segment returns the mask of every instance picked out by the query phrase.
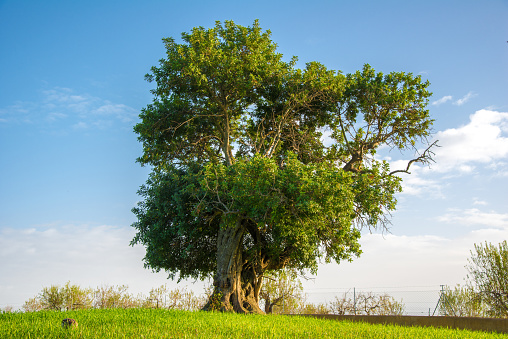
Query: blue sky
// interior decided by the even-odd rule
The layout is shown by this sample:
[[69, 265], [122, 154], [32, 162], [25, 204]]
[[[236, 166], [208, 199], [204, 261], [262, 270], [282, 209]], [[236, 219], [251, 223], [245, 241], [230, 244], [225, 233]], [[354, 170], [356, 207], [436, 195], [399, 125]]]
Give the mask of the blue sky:
[[[439, 139], [442, 147], [436, 150], [436, 164], [429, 168], [414, 166], [412, 175], [404, 176], [406, 191], [398, 196], [398, 210], [393, 214], [391, 234], [366, 234], [362, 240], [364, 255], [352, 263], [323, 266], [315, 280], [304, 283], [308, 293], [353, 287], [435, 286], [462, 283], [466, 273], [464, 266], [474, 243], [488, 241], [496, 243], [508, 238], [508, 23], [508, 3], [504, 1], [315, 1], [311, 3], [302, 1], [29, 1], [0, 0], [0, 308], [10, 305], [18, 307], [44, 287], [69, 281], [84, 286], [107, 284], [127, 284], [135, 291], [143, 292], [167, 282], [163, 273], [155, 274], [142, 268], [143, 248], [127, 246], [135, 231], [129, 225], [136, 220], [130, 210], [140, 198], [135, 193], [147, 178], [148, 170], [135, 163], [142, 150], [132, 130], [141, 109], [151, 102], [150, 85], [143, 77], [164, 55], [162, 37], [176, 37], [196, 26], [211, 27], [216, 20], [230, 20], [248, 26], [257, 18], [263, 28], [272, 30], [272, 37], [285, 57], [298, 56], [300, 65], [317, 60], [332, 69], [354, 72], [367, 63], [382, 72], [399, 71], [411, 72], [429, 80], [433, 94], [428, 106], [435, 121], [433, 139]], [[413, 155], [383, 152], [382, 156], [391, 161], [393, 169]], [[203, 285], [183, 282], [201, 293]]]

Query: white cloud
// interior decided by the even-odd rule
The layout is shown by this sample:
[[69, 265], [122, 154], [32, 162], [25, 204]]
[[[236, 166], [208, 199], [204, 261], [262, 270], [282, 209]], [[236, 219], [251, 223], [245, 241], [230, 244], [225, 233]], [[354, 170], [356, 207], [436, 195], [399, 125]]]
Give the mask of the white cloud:
[[508, 113], [485, 110], [479, 110], [470, 116], [470, 122], [466, 125], [456, 128], [449, 129], [437, 133], [435, 138], [439, 140], [440, 148], [435, 149], [435, 157], [436, 163], [432, 168], [439, 171], [447, 171], [456, 170], [464, 172], [471, 172], [476, 164], [482, 163], [487, 164], [504, 159], [508, 156], [508, 139], [507, 135]]
[[[73, 225], [62, 225], [58, 223], [22, 229], [0, 228], [0, 308], [11, 305], [17, 308], [43, 288], [53, 284], [62, 285], [69, 281], [84, 287], [94, 287], [106, 284], [114, 285], [127, 284], [131, 293], [148, 293], [150, 289], [167, 283], [169, 288], [176, 288], [176, 282], [168, 281], [165, 273], [153, 273], [143, 268], [142, 259], [145, 250], [140, 246], [132, 247], [128, 245], [134, 234], [134, 230], [128, 227]], [[394, 288], [399, 291], [406, 290], [405, 286], [416, 286], [438, 290], [440, 284], [454, 285], [462, 282], [466, 275], [465, 265], [475, 244], [487, 241], [495, 243], [508, 237], [508, 228], [491, 228], [473, 230], [461, 237], [451, 238], [432, 235], [398, 235], [364, 234], [361, 240], [363, 255], [351, 263], [321, 265], [316, 280], [304, 281], [305, 292], [309, 294], [309, 301], [330, 300], [340, 292], [353, 287], [377, 291], [382, 288]], [[202, 293], [205, 284], [186, 281], [181, 283], [197, 293]], [[433, 304], [437, 300], [426, 300]], [[323, 293], [323, 288], [331, 292]]]
[[73, 125], [72, 126], [73, 129], [87, 129], [88, 127], [88, 125], [84, 122], [81, 121]]
[[458, 224], [468, 226], [483, 226], [492, 228], [500, 228], [508, 230], [508, 213], [504, 214], [493, 212], [483, 212], [478, 209], [474, 208], [472, 209], [467, 209], [463, 210], [459, 209], [449, 209], [448, 213], [444, 215], [438, 217], [438, 220], [442, 222]]
[[112, 116], [119, 120], [123, 122], [129, 122], [133, 121], [137, 114], [137, 112], [132, 108], [123, 104], [117, 104], [107, 103], [91, 111], [91, 113], [96, 115], [103, 116]]
[[448, 101], [452, 100], [452, 96], [448, 95], [449, 96], [445, 96], [433, 102], [432, 101], [432, 105], [436, 105], [437, 106], [447, 102]]
[[472, 98], [476, 96], [477, 95], [472, 92], [469, 92], [463, 97], [454, 102], [454, 105], [460, 106], [464, 104], [470, 100]]
[[4, 108], [0, 108], [0, 116], [2, 116], [2, 121], [6, 123], [18, 122], [27, 123], [32, 123], [28, 117], [30, 111], [29, 107], [34, 105], [21, 102], [17, 102], [10, 106]]
[[[134, 235], [134, 229], [127, 227], [52, 224], [24, 229], [14, 229], [6, 228], [0, 229], [0, 300], [0, 308], [10, 305], [19, 308], [25, 301], [39, 293], [42, 288], [52, 285], [64, 285], [67, 281], [85, 287], [96, 287], [104, 284], [113, 285], [128, 285], [131, 293], [135, 294], [142, 293], [147, 294], [151, 288], [166, 284], [171, 288], [176, 287], [176, 281], [167, 280], [167, 273], [153, 273], [143, 267], [144, 248], [140, 246], [130, 247], [129, 243]], [[202, 294], [204, 283], [193, 283], [184, 281], [181, 285], [186, 285], [197, 293]]]
[[61, 119], [63, 119], [67, 117], [67, 115], [63, 113], [53, 112], [51, 113], [49, 113], [47, 119], [51, 121], [55, 121]]
[[[461, 106], [466, 103], [471, 99], [477, 95], [473, 92], [471, 91], [466, 94], [466, 95], [459, 99], [453, 102], [454, 105]], [[451, 95], [447, 95], [437, 100], [432, 102], [432, 105], [438, 106], [454, 99]]]
[[[402, 184], [403, 191], [402, 194], [409, 195], [416, 195], [434, 198], [443, 198], [442, 191], [443, 184], [433, 179], [424, 178], [425, 168], [413, 163], [409, 170], [411, 174], [403, 173], [397, 174], [403, 179]], [[406, 169], [408, 161], [404, 160], [398, 160], [396, 161], [390, 161], [390, 166], [391, 170]]]
[[[438, 132], [434, 137], [438, 142], [439, 147], [433, 147], [435, 163], [428, 166], [413, 163], [409, 170], [411, 174], [397, 173], [402, 179], [403, 195], [411, 195], [434, 199], [444, 199], [443, 188], [447, 186], [446, 179], [441, 175], [451, 176], [466, 174], [478, 174], [481, 166], [490, 171], [491, 175], [502, 177], [508, 176], [508, 161], [504, 161], [508, 156], [508, 113], [489, 110], [478, 110], [469, 117], [469, 123], [457, 128], [453, 128]], [[391, 170], [398, 170], [406, 168], [408, 160], [393, 160], [385, 155], [382, 159], [389, 161]]]
[[41, 91], [42, 96], [39, 102], [19, 102], [13, 105], [0, 109], [0, 116], [4, 123], [38, 123], [40, 126], [56, 128], [77, 127], [82, 128], [86, 125], [87, 128], [94, 127], [101, 128], [105, 128], [119, 122], [124, 123], [132, 123], [137, 115], [137, 111], [131, 107], [124, 104], [114, 103], [104, 99], [84, 94], [76, 94], [72, 89], [66, 88], [56, 87], [52, 89]]
[[[508, 113], [485, 110], [480, 110], [471, 115], [469, 123], [463, 126], [438, 132], [435, 137], [439, 142], [440, 147], [433, 148], [435, 162], [428, 166], [424, 166], [420, 164], [413, 164], [409, 170], [411, 174], [401, 173], [397, 174], [403, 179], [402, 184], [403, 191], [398, 197], [417, 196], [424, 199], [445, 199], [445, 193], [451, 188], [448, 178], [460, 175], [485, 175], [484, 169], [488, 171], [489, 175], [497, 177], [501, 180], [508, 176], [508, 161], [504, 161], [508, 156]], [[383, 159], [389, 161], [391, 170], [405, 169], [409, 160], [392, 160], [387, 157]], [[474, 205], [486, 205], [486, 201], [474, 201]]]
[[494, 161], [488, 165], [489, 166], [486, 167], [495, 172], [495, 176], [502, 177], [508, 177], [508, 162], [504, 161]]
[[68, 88], [56, 87], [52, 89], [48, 90], [41, 91], [45, 96], [45, 101], [49, 103], [55, 102], [70, 103], [74, 103], [87, 101], [87, 97], [80, 95], [74, 95], [72, 90]]
[[485, 206], [489, 204], [486, 201], [480, 200], [477, 198], [473, 198], [473, 204], [476, 205], [480, 205]]
[[[393, 296], [402, 298], [407, 309], [411, 308], [422, 313], [427, 312], [430, 307], [433, 311], [439, 297], [438, 291], [441, 284], [452, 286], [464, 283], [467, 273], [465, 266], [471, 256], [470, 251], [474, 249], [474, 245], [487, 241], [496, 244], [502, 239], [508, 239], [508, 229], [484, 228], [486, 229], [473, 230], [466, 234], [456, 237], [447, 237], [428, 235], [396, 235], [364, 234], [360, 242], [362, 246], [363, 254], [351, 263], [345, 261], [339, 265], [333, 264], [322, 265], [315, 280], [303, 281], [304, 289], [312, 302], [332, 301], [335, 296], [341, 296], [345, 291], [350, 291], [354, 288], [358, 291], [386, 292]], [[424, 291], [435, 291], [434, 295], [429, 295]], [[418, 293], [406, 293], [413, 291]]]

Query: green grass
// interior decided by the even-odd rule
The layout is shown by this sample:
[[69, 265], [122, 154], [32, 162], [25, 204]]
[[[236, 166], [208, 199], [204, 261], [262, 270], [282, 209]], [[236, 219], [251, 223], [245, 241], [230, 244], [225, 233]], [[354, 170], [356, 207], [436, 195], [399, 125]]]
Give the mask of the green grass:
[[[159, 309], [109, 309], [99, 310], [70, 311], [66, 312], [46, 311], [27, 313], [0, 313], [0, 338], [507, 338], [507, 335], [458, 330], [431, 328], [405, 327], [386, 325], [376, 325], [310, 318], [269, 315], [247, 315], [199, 312], [171, 311]], [[78, 328], [64, 329], [60, 325], [63, 318], [74, 318], [79, 323]]]

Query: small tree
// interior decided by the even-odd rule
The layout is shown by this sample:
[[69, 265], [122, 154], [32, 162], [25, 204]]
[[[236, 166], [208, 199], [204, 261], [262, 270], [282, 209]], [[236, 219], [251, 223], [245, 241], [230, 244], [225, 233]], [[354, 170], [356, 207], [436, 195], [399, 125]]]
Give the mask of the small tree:
[[64, 309], [69, 310], [83, 309], [87, 309], [92, 308], [93, 301], [92, 298], [92, 288], [82, 288], [77, 285], [72, 285], [68, 281], [60, 290], [64, 297]]
[[303, 292], [303, 286], [295, 270], [284, 269], [284, 270], [273, 272], [265, 276], [264, 283], [260, 293], [260, 298], [264, 303], [264, 309], [265, 313], [298, 313], [297, 310], [301, 308], [301, 304], [304, 299]]
[[149, 297], [143, 305], [143, 307], [158, 308], [175, 309], [191, 311], [192, 310], [197, 310], [203, 307], [206, 302], [207, 301], [195, 295], [194, 291], [188, 291], [184, 288], [181, 289], [177, 288], [173, 290], [169, 290], [165, 284], [159, 287], [152, 289], [149, 294]]
[[207, 297], [196, 295], [193, 290], [189, 291], [185, 290], [187, 289], [182, 289], [181, 291], [180, 289], [181, 300], [179, 304], [179, 308], [178, 309], [189, 311], [201, 310], [206, 303], [208, 299]]
[[38, 311], [43, 310], [43, 307], [38, 297], [33, 297], [26, 301], [25, 302], [22, 307], [22, 309], [26, 312], [34, 312]]
[[468, 276], [473, 287], [478, 294], [488, 307], [487, 314], [492, 317], [508, 317], [508, 244], [506, 240], [500, 243], [497, 247], [485, 241], [485, 245], [479, 245], [475, 244], [475, 252], [471, 251], [471, 257], [469, 263], [466, 267], [469, 273]]
[[135, 298], [127, 292], [128, 288], [128, 285], [114, 286], [106, 286], [108, 285], [97, 287], [93, 293], [94, 295], [94, 308], [102, 309], [109, 308], [126, 308], [139, 307], [140, 301]]
[[23, 305], [23, 309], [29, 312], [43, 310], [65, 310], [86, 309], [91, 308], [93, 303], [91, 294], [92, 290], [90, 289], [84, 289], [76, 285], [72, 285], [68, 281], [63, 287], [56, 285], [51, 285], [50, 287], [46, 287], [35, 297], [30, 299]]
[[0, 314], [3, 313], [12, 313], [14, 308], [12, 306], [8, 305], [6, 306], [2, 309], [0, 309]]
[[350, 298], [346, 292], [342, 298], [336, 297], [335, 300], [330, 303], [330, 309], [333, 314], [344, 315], [403, 315], [405, 307], [403, 303], [395, 300], [394, 298], [386, 294], [378, 295], [368, 292], [370, 293], [359, 292], [355, 298]]
[[462, 287], [458, 284], [453, 290], [447, 286], [441, 294], [441, 301], [439, 307], [439, 313], [442, 315], [465, 317], [483, 317], [487, 316], [485, 303], [481, 299], [479, 295], [475, 292], [471, 286]]
[[315, 304], [311, 303], [305, 303], [301, 309], [299, 313], [302, 314], [330, 314], [331, 310], [329, 306], [325, 303], [319, 303]]
[[41, 304], [43, 305], [43, 309], [56, 310], [61, 310], [64, 308], [65, 298], [62, 292], [60, 287], [56, 285], [52, 285], [49, 287], [44, 288], [39, 296], [41, 300]]

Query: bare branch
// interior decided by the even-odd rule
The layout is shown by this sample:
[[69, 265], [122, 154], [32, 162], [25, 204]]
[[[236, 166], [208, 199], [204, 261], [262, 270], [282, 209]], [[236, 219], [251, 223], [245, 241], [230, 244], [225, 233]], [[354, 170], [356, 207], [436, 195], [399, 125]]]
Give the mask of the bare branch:
[[411, 172], [409, 172], [410, 166], [414, 163], [431, 164], [429, 163], [435, 162], [433, 158], [432, 157], [436, 154], [430, 149], [433, 147], [441, 147], [436, 143], [440, 140], [436, 140], [419, 156], [416, 158], [409, 161], [405, 170], [396, 170], [389, 173], [390, 176], [396, 173], [404, 173], [411, 174]]

